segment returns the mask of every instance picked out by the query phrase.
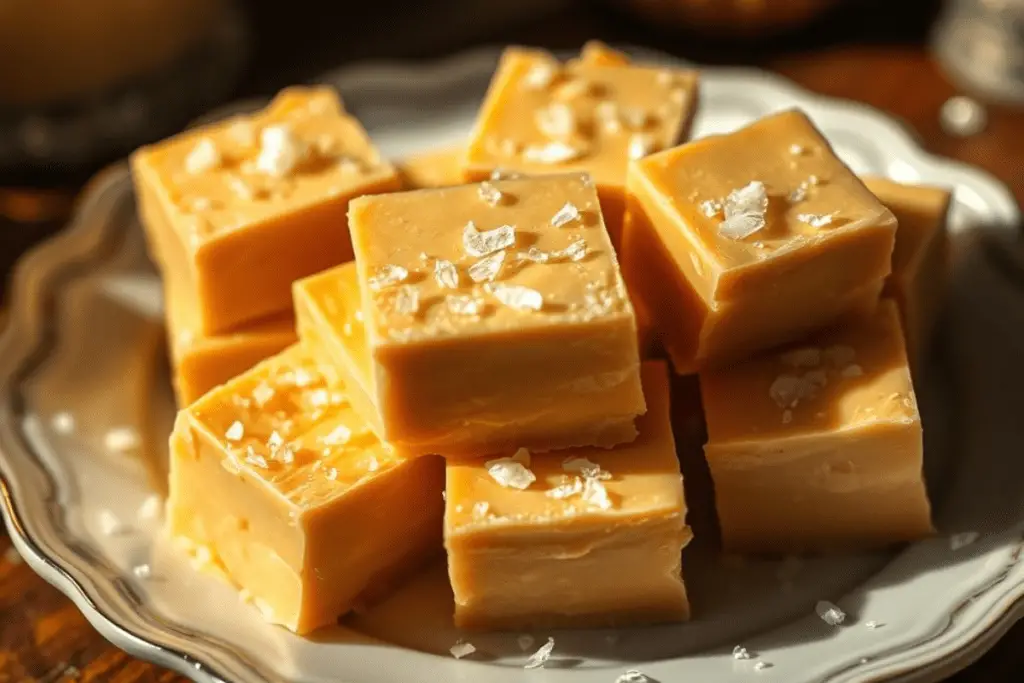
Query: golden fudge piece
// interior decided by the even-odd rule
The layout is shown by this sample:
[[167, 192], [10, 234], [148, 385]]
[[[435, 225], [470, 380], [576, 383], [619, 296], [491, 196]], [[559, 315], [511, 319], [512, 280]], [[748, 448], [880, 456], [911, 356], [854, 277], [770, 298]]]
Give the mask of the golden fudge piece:
[[932, 533], [929, 504], [922, 474], [922, 430], [895, 303], [883, 299], [873, 316], [821, 334], [797, 347], [765, 354], [726, 369], [701, 373], [700, 382], [708, 434], [705, 452], [712, 476], [724, 548], [729, 551], [780, 553], [795, 551], [839, 550], [914, 540]]
[[687, 523], [682, 481], [670, 424], [667, 368], [663, 362], [646, 362], [641, 371], [650, 411], [638, 420], [639, 436], [635, 442], [608, 450], [589, 448], [530, 456], [524, 449], [514, 456], [486, 461], [448, 462], [445, 537], [451, 582], [455, 597], [455, 622], [458, 627], [480, 629], [516, 629], [603, 626], [682, 620], [690, 614], [681, 572], [681, 550], [693, 537]]
[[397, 189], [399, 181], [395, 170], [380, 156], [357, 121], [343, 112], [337, 96], [327, 88], [293, 88], [283, 91], [266, 109], [249, 116], [240, 116], [184, 133], [136, 152], [131, 161], [143, 224], [165, 278], [175, 281], [174, 289], [197, 302], [199, 331], [207, 335], [223, 333], [258, 319], [289, 311], [291, 282], [352, 258], [346, 215], [349, 199], [362, 194]]
[[294, 318], [291, 312], [246, 325], [243, 329], [219, 335], [208, 336], [199, 331], [197, 306], [187, 297], [175, 295], [169, 288], [165, 288], [165, 301], [167, 312], [168, 344], [170, 348], [173, 371], [173, 383], [179, 407], [187, 406], [211, 389], [246, 371], [258, 362], [297, 342]]
[[634, 316], [600, 212], [595, 189], [583, 173], [365, 197], [351, 203], [350, 220], [356, 256], [355, 274], [347, 265], [296, 285], [296, 310], [300, 339], [317, 339], [315, 347], [365, 391], [366, 403], [356, 402], [382, 439], [411, 452], [442, 452], [447, 458], [483, 455], [521, 446], [542, 450], [585, 445], [612, 446], [635, 438], [634, 418], [644, 412]]
[[683, 373], [796, 339], [852, 310], [872, 309], [889, 271], [897, 220], [836, 157], [827, 142], [802, 112], [786, 110], [728, 135], [713, 136], [645, 158], [630, 167], [628, 182], [630, 198], [622, 250], [623, 270], [632, 294], [642, 300], [660, 325], [663, 341], [677, 371]]
[[892, 257], [892, 272], [886, 282], [883, 294], [894, 297], [899, 306], [911, 365], [916, 369], [925, 357], [928, 343], [943, 306], [949, 273], [949, 246], [946, 225], [951, 199], [950, 191], [940, 187], [903, 185], [883, 178], [867, 177], [863, 179], [867, 186], [896, 216], [898, 223], [895, 245]]
[[439, 549], [442, 511], [443, 462], [435, 456], [407, 460], [379, 441], [348, 404], [344, 389], [327, 381], [320, 366], [297, 344], [212, 392], [180, 413], [171, 438], [171, 464], [168, 526], [171, 534], [207, 551], [235, 585], [249, 594], [270, 620], [302, 634], [332, 623], [365, 597], [374, 595]]
[[500, 169], [536, 174], [583, 170], [592, 174], [597, 184], [606, 223], [616, 248], [619, 243], [624, 205], [626, 169], [629, 161], [675, 145], [687, 138], [697, 103], [697, 73], [679, 68], [630, 64], [624, 56], [603, 46], [590, 45], [580, 58], [563, 65], [545, 51], [510, 48], [504, 53], [483, 104], [466, 152], [465, 169], [468, 179], [481, 180]]
[[397, 163], [398, 171], [402, 179], [402, 185], [404, 189], [414, 189], [435, 188], [461, 184], [465, 182], [462, 167], [465, 147], [461, 146], [433, 150], [413, 155]]

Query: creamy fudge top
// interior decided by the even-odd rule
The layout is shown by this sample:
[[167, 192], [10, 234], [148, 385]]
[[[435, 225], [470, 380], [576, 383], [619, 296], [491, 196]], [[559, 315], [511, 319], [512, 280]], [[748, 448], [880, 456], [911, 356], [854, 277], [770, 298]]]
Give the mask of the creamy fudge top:
[[496, 529], [509, 533], [565, 529], [602, 529], [609, 525], [642, 523], [647, 521], [674, 520], [682, 526], [686, 511], [680, 472], [670, 422], [667, 368], [663, 362], [649, 361], [642, 365], [642, 379], [649, 412], [637, 419], [639, 437], [633, 442], [610, 449], [582, 448], [532, 455], [523, 449], [514, 454], [482, 460], [447, 463], [446, 531], [447, 535], [483, 533]]
[[251, 115], [234, 117], [193, 130], [137, 151], [134, 158], [136, 169], [147, 174], [148, 181], [155, 184], [165, 203], [179, 213], [175, 225], [188, 245], [197, 249], [204, 241], [320, 203], [327, 197], [356, 194], [362, 189], [395, 175], [395, 171], [380, 155], [357, 120], [344, 113], [338, 95], [328, 87], [308, 88], [292, 87], [281, 92], [266, 109]]
[[577, 174], [498, 180], [455, 187], [360, 197], [351, 203], [349, 215], [369, 338], [372, 345], [532, 330], [605, 321], [634, 315], [601, 214], [596, 192], [588, 175]]
[[839, 233], [882, 226], [891, 230], [896, 223], [893, 216], [833, 152], [828, 142], [802, 112], [791, 110], [764, 118], [736, 132], [704, 138], [651, 156], [635, 164], [635, 183], [657, 197], [667, 214], [679, 222], [696, 256], [720, 271], [752, 265]]
[[912, 270], [935, 235], [945, 229], [947, 216], [952, 196], [948, 189], [934, 186], [901, 184], [881, 177], [865, 176], [863, 180], [868, 189], [886, 206], [894, 213], [898, 221], [895, 245], [892, 258], [893, 274], [897, 276]]
[[697, 73], [675, 68], [616, 63], [595, 48], [582, 59], [563, 64], [545, 51], [510, 48], [504, 53], [479, 117], [467, 151], [466, 162], [470, 171], [508, 166], [525, 172], [546, 173], [569, 170], [587, 170], [600, 185], [623, 185], [628, 161], [676, 144], [684, 123], [697, 103]]
[[224, 450], [223, 466], [230, 471], [242, 472], [262, 482], [299, 509], [312, 509], [338, 497], [364, 480], [405, 461], [377, 439], [348, 403], [343, 387], [325, 377], [324, 369], [298, 344], [267, 360], [227, 384], [212, 391], [180, 414], [178, 430], [185, 428], [180, 421], [184, 419], [194, 428], [202, 430]]
[[897, 308], [892, 300], [882, 300], [872, 317], [846, 323], [803, 344], [764, 354], [726, 369], [702, 373], [700, 378], [709, 438], [715, 444], [755, 441], [764, 438], [796, 437], [831, 432], [866, 425], [893, 422], [911, 422], [919, 419]]

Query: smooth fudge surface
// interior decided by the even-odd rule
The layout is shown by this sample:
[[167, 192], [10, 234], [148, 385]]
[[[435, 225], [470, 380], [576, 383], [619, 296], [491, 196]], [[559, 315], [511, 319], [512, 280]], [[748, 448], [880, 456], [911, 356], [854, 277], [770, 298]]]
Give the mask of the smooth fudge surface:
[[[382, 438], [404, 449], [462, 457], [488, 454], [522, 446], [542, 450], [587, 445], [612, 446], [635, 438], [634, 418], [643, 412], [635, 318], [601, 215], [595, 191], [586, 174], [568, 174], [366, 197], [353, 201], [350, 216], [355, 252], [359, 302], [347, 302], [345, 292], [352, 293], [351, 268], [339, 267], [314, 286], [296, 285], [300, 337], [312, 326], [328, 341], [316, 347], [335, 350], [334, 364], [351, 368], [344, 356], [365, 354], [366, 393], [379, 417], [367, 421], [380, 425]], [[357, 316], [363, 316], [366, 351], [351, 333]]]
[[431, 150], [412, 155], [398, 162], [396, 166], [402, 181], [403, 189], [414, 189], [435, 188], [461, 184], [465, 182], [462, 166], [465, 151], [463, 145]]
[[206, 335], [228, 332], [250, 322], [291, 310], [291, 282], [352, 258], [346, 218], [348, 200], [364, 193], [397, 189], [400, 181], [393, 167], [382, 158], [357, 120], [345, 113], [335, 92], [328, 88], [288, 88], [277, 96], [265, 110], [201, 127], [141, 149], [132, 156], [133, 176], [146, 232], [166, 277], [178, 281], [175, 289], [197, 301], [199, 330]]
[[643, 380], [649, 411], [637, 421], [639, 436], [634, 442], [610, 449], [583, 448], [539, 455], [521, 451], [511, 457], [447, 463], [445, 538], [457, 627], [477, 629], [515, 629], [607, 626], [682, 620], [689, 616], [689, 607], [681, 573], [681, 550], [693, 536], [687, 524], [683, 485], [670, 424], [667, 368], [663, 362], [650, 361], [643, 364]]
[[835, 155], [826, 140], [803, 113], [793, 110], [769, 116], [731, 134], [712, 136], [653, 155], [631, 165], [628, 177], [629, 203], [622, 249], [623, 271], [633, 294], [643, 300], [660, 326], [664, 343], [677, 371], [683, 374], [716, 363], [733, 361], [758, 350], [793, 341], [852, 310], [871, 309], [889, 271], [896, 230], [896, 218]]
[[495, 172], [512, 171], [533, 174], [579, 171], [591, 173], [598, 187], [606, 222], [614, 244], [618, 247], [624, 206], [626, 169], [630, 161], [672, 146], [687, 138], [698, 98], [696, 72], [680, 68], [631, 64], [621, 54], [593, 45], [581, 58], [564, 64], [545, 51], [509, 47], [504, 53], [484, 101], [466, 151], [465, 170], [468, 179], [481, 180]]
[[205, 551], [234, 584], [249, 595], [269, 620], [302, 634], [332, 623], [358, 603], [378, 594], [440, 549], [444, 468], [440, 457], [405, 459], [380, 442], [349, 404], [343, 386], [329, 383], [317, 362], [297, 344], [210, 393], [180, 413], [171, 438], [170, 488], [167, 523], [171, 535]]
[[705, 452], [713, 480], [723, 545], [728, 551], [773, 553], [840, 550], [914, 540], [932, 533], [929, 503], [923, 477], [922, 429], [895, 302], [885, 299], [870, 317], [851, 321], [791, 348], [764, 354], [727, 368], [699, 374], [708, 436]]
[[895, 298], [899, 306], [911, 364], [916, 369], [926, 356], [927, 347], [941, 312], [948, 284], [950, 255], [947, 222], [952, 195], [947, 188], [921, 185], [908, 185], [877, 177], [865, 177], [864, 182], [877, 198], [893, 212], [898, 222], [895, 245], [892, 257], [892, 272], [886, 282], [883, 294]]

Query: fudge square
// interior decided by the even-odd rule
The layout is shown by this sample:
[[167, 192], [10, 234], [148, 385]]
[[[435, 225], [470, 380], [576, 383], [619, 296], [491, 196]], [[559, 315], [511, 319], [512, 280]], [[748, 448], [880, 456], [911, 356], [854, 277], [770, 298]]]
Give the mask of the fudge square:
[[176, 289], [198, 301], [200, 331], [207, 335], [225, 332], [249, 322], [291, 309], [291, 282], [352, 258], [346, 219], [348, 200], [364, 193], [397, 189], [399, 182], [395, 170], [380, 156], [357, 121], [343, 112], [337, 96], [327, 88], [289, 88], [277, 96], [266, 109], [249, 116], [238, 116], [185, 133], [137, 151], [132, 157], [133, 177], [148, 238], [162, 266], [165, 258], [178, 265], [164, 268], [164, 276], [182, 281]]
[[435, 455], [406, 460], [381, 443], [348, 405], [343, 388], [328, 383], [314, 359], [297, 344], [209, 394], [179, 414], [172, 437], [168, 515], [169, 534], [202, 552], [275, 623], [302, 634], [333, 623], [357, 604], [380, 596], [391, 584], [441, 550], [443, 461]]
[[462, 169], [464, 150], [463, 146], [456, 146], [430, 150], [412, 155], [398, 162], [396, 166], [402, 181], [402, 188], [406, 190], [443, 187], [465, 183]]
[[469, 140], [465, 158], [465, 173], [468, 180], [480, 180], [502, 170], [536, 174], [571, 171], [589, 171], [596, 181], [606, 221], [614, 245], [618, 247], [624, 206], [626, 169], [629, 161], [672, 146], [688, 137], [698, 97], [696, 72], [672, 67], [630, 64], [625, 56], [596, 44], [588, 44], [581, 58], [562, 65], [548, 52], [511, 47], [503, 54]]
[[445, 538], [450, 578], [454, 593], [456, 626], [473, 629], [516, 629], [607, 626], [688, 619], [689, 607], [681, 573], [681, 550], [690, 540], [682, 482], [670, 422], [667, 366], [661, 361], [643, 363], [643, 382], [650, 410], [638, 420], [639, 436], [634, 442], [608, 450], [589, 448], [535, 455], [523, 449], [511, 457], [447, 463]]
[[731, 134], [710, 137], [650, 156], [630, 166], [627, 183], [630, 196], [622, 249], [623, 272], [632, 294], [642, 300], [659, 325], [662, 341], [678, 373], [741, 358], [758, 350], [795, 340], [851, 310], [870, 310], [875, 304], [889, 270], [897, 220], [840, 160], [806, 116], [798, 111], [784, 111]]
[[876, 177], [864, 177], [865, 184], [896, 216], [898, 223], [895, 246], [892, 257], [892, 272], [886, 282], [883, 294], [894, 298], [899, 306], [911, 366], [917, 370], [925, 358], [928, 344], [942, 309], [947, 287], [950, 254], [946, 227], [951, 199], [951, 192], [944, 188], [919, 185], [911, 186]]
[[842, 550], [914, 540], [931, 534], [930, 509], [922, 473], [922, 430], [895, 303], [884, 299], [871, 317], [849, 322], [790, 349], [768, 353], [731, 367], [702, 373], [699, 377], [708, 433], [705, 453], [713, 480], [723, 545], [727, 551], [775, 553]]
[[[378, 415], [382, 440], [419, 452], [443, 453], [447, 457], [485, 455], [522, 446], [542, 450], [587, 445], [609, 447], [635, 439], [634, 419], [645, 410], [640, 380], [635, 317], [602, 218], [596, 193], [588, 175], [577, 173], [363, 197], [351, 202], [350, 216], [361, 310], [365, 323], [366, 390]], [[345, 350], [345, 316], [335, 313], [337, 302], [314, 303], [321, 337], [337, 341], [317, 347]], [[332, 362], [342, 368], [347, 364], [335, 355]]]

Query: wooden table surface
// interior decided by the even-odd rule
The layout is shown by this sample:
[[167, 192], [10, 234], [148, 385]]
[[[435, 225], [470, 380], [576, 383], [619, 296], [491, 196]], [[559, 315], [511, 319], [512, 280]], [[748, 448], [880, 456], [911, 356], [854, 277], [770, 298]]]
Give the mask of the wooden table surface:
[[[939, 107], [958, 90], [946, 79], [931, 58], [924, 43], [927, 27], [924, 19], [858, 40], [857, 25], [870, 20], [855, 12], [843, 19], [843, 28], [829, 39], [805, 35], [781, 46], [779, 41], [727, 50], [670, 34], [651, 36], [649, 30], [629, 24], [613, 12], [573, 9], [543, 23], [518, 26], [488, 37], [487, 42], [539, 43], [555, 47], [571, 47], [592, 36], [632, 43], [646, 43], [703, 62], [736, 62], [759, 65], [787, 76], [815, 92], [864, 101], [898, 118], [916, 133], [923, 147], [935, 153], [959, 159], [984, 168], [1009, 186], [1019, 202], [1024, 203], [1024, 109], [989, 106], [989, 123], [983, 133], [964, 139], [944, 133], [939, 121]], [[127, 655], [106, 642], [67, 599], [31, 571], [10, 548], [9, 538], [0, 536], [0, 683], [30, 681], [95, 681], [115, 683], [178, 682], [186, 679]], [[1024, 649], [1024, 624], [1017, 624], [987, 655], [950, 679], [951, 683], [986, 683], [1023, 680], [1020, 649]], [[336, 63], [326, 37], [320, 41], [306, 39], [313, 46], [306, 56], [268, 76], [265, 68], [242, 89], [262, 93]], [[862, 14], [877, 16], [884, 8], [878, 5]], [[256, 63], [269, 60], [258, 53]]]

